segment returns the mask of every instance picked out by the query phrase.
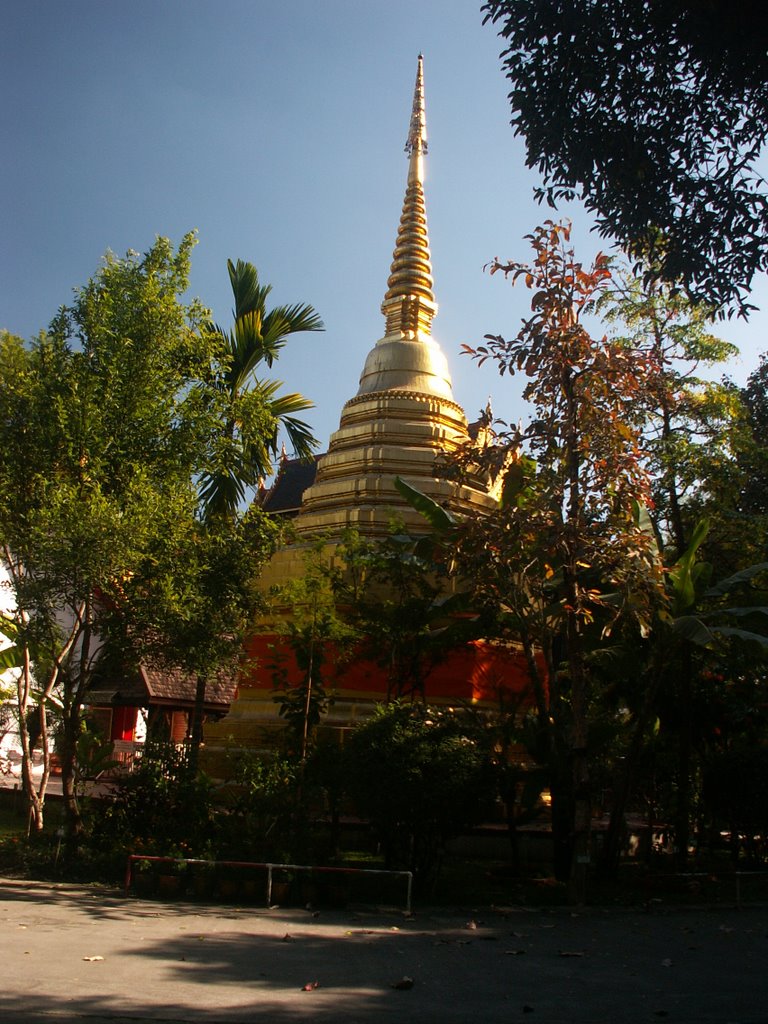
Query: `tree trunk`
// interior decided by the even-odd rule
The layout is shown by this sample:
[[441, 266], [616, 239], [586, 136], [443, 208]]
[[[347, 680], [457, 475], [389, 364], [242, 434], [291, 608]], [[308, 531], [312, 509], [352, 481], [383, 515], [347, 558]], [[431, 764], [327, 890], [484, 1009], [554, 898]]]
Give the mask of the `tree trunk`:
[[19, 725], [19, 732], [22, 749], [22, 782], [28, 805], [30, 830], [38, 834], [42, 832], [44, 827], [44, 813], [45, 793], [50, 769], [49, 764], [48, 736], [45, 727], [45, 703], [41, 703], [39, 711], [41, 718], [41, 731], [40, 736], [43, 752], [43, 774], [39, 789], [36, 789], [32, 769], [33, 765], [32, 758], [33, 751], [31, 745], [27, 717], [31, 687], [31, 663], [29, 650], [25, 645], [23, 665], [17, 681], [17, 705]]
[[567, 771], [567, 763], [557, 765], [552, 773], [552, 780], [550, 785], [552, 841], [553, 845], [553, 874], [558, 881], [565, 882], [569, 881], [573, 856], [573, 829], [574, 813], [571, 775]]
[[624, 768], [618, 785], [614, 790], [609, 823], [604, 846], [601, 868], [603, 875], [608, 878], [615, 878], [618, 869], [625, 826], [624, 818], [634, 782], [637, 767], [651, 718], [656, 698], [662, 678], [662, 672], [657, 670], [653, 674], [652, 680], [645, 693], [642, 704], [635, 721], [631, 743], [624, 762]]
[[190, 734], [190, 743], [188, 759], [189, 768], [193, 776], [197, 773], [199, 762], [199, 756], [203, 738], [203, 727], [206, 684], [206, 676], [199, 673], [197, 676], [195, 697]]
[[572, 853], [568, 887], [568, 901], [573, 905], [581, 905], [586, 902], [588, 873], [590, 860], [591, 800], [588, 761], [588, 717], [587, 678], [580, 624], [576, 609], [580, 606], [575, 561], [572, 557], [572, 564], [564, 565], [564, 578], [567, 600], [570, 609], [566, 614], [567, 661], [571, 687], [571, 708], [570, 767], [572, 782], [573, 816], [572, 825]]
[[693, 668], [691, 650], [686, 644], [683, 651], [681, 666], [681, 684], [680, 705], [682, 716], [679, 739], [678, 756], [678, 797], [675, 816], [676, 866], [678, 871], [684, 872], [688, 865], [688, 850], [690, 838], [691, 772], [691, 750], [692, 746], [691, 725], [692, 678]]
[[77, 790], [77, 746], [81, 731], [82, 719], [82, 705], [88, 688], [93, 622], [92, 601], [88, 597], [82, 604], [76, 617], [80, 627], [75, 636], [79, 639], [80, 647], [71, 669], [74, 679], [66, 670], [62, 674], [64, 689], [64, 704], [62, 738], [59, 754], [61, 763], [66, 844], [70, 857], [76, 852], [79, 838], [83, 831], [83, 823]]
[[586, 902], [587, 880], [590, 855], [591, 801], [588, 766], [587, 693], [587, 675], [584, 656], [580, 617], [582, 604], [580, 586], [578, 580], [579, 551], [584, 535], [584, 511], [581, 487], [581, 454], [578, 405], [573, 372], [570, 367], [564, 371], [563, 390], [567, 400], [565, 440], [566, 486], [563, 574], [566, 602], [565, 634], [571, 693], [572, 730], [570, 747], [573, 795], [573, 849], [568, 891], [569, 903], [580, 905]]
[[77, 741], [80, 734], [81, 717], [79, 704], [74, 701], [63, 711], [62, 732], [58, 751], [60, 760], [64, 817], [65, 838], [68, 855], [73, 856], [76, 852], [79, 838], [83, 831], [83, 824], [77, 789]]

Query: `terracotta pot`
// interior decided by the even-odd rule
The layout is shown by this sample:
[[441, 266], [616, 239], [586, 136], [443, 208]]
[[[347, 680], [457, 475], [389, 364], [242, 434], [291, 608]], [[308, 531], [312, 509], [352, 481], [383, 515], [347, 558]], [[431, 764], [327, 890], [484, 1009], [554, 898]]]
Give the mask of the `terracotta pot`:
[[158, 876], [158, 893], [161, 897], [172, 898], [178, 896], [181, 891], [181, 887], [182, 880], [179, 875], [169, 874]]

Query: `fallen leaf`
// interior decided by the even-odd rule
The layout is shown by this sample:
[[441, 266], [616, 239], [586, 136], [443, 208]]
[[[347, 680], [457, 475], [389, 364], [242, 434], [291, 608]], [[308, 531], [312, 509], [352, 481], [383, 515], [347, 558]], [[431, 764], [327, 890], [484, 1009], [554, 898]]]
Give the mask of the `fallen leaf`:
[[527, 952], [525, 949], [510, 949], [505, 951], [505, 955], [510, 955], [514, 956], [523, 955]]
[[90, 962], [103, 961], [105, 957], [97, 955], [95, 956], [86, 956], [82, 958], [85, 961]]
[[661, 965], [665, 967], [670, 967], [673, 965], [673, 961], [669, 958], [666, 958], [661, 961]]
[[476, 930], [478, 926], [476, 921], [472, 920], [470, 920], [470, 921], [466, 923], [465, 928], [469, 930]]
[[414, 979], [408, 976], [404, 976], [396, 982], [392, 983], [391, 988], [398, 990], [408, 990], [412, 988], [414, 984]]
[[291, 942], [295, 941], [294, 937], [288, 933], [286, 933], [283, 937], [281, 941], [284, 942]]
[[585, 952], [581, 951], [573, 951], [561, 950], [557, 954], [562, 957], [580, 958], [586, 956]]
[[309, 982], [302, 986], [302, 991], [312, 991], [320, 986], [317, 980], [313, 982]]

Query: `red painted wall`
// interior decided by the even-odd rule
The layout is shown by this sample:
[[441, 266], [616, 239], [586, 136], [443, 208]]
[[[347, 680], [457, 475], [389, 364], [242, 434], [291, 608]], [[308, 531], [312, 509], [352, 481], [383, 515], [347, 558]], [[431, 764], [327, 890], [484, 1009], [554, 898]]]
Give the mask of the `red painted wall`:
[[134, 737], [137, 715], [137, 709], [134, 707], [114, 707], [112, 711], [111, 740], [132, 741]]
[[[497, 702], [500, 691], [509, 696], [526, 694], [529, 688], [527, 667], [521, 651], [477, 640], [456, 649], [443, 661], [434, 667], [425, 680], [425, 699]], [[271, 667], [278, 654], [285, 655], [289, 686], [301, 682], [301, 676], [286, 641], [279, 636], [262, 634], [252, 637], [246, 646], [249, 657], [256, 658], [256, 665], [243, 680], [243, 685], [272, 690], [274, 686]], [[378, 700], [385, 699], [387, 691], [386, 675], [382, 668], [370, 661], [360, 659], [345, 667], [335, 679], [332, 667], [326, 674], [336, 690], [351, 691]]]

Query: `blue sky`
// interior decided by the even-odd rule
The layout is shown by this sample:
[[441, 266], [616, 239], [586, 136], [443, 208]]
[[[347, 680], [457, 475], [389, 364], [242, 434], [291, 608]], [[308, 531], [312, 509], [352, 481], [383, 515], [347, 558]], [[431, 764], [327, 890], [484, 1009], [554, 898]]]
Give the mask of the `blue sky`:
[[[511, 421], [525, 415], [518, 382], [501, 377], [489, 366], [479, 369], [459, 351], [461, 342], [478, 343], [487, 332], [513, 334], [528, 308], [526, 292], [482, 271], [492, 257], [529, 258], [523, 236], [550, 213], [531, 198], [536, 176], [525, 169], [522, 143], [513, 136], [500, 62], [501, 41], [482, 20], [477, 0], [67, 0], [5, 0], [0, 7], [0, 128], [4, 142], [0, 196], [0, 326], [29, 339], [95, 270], [104, 251], [145, 250], [159, 233], [177, 241], [191, 228], [199, 232], [190, 285], [222, 324], [229, 322], [231, 303], [225, 260], [241, 258], [255, 263], [275, 302], [311, 301], [325, 321], [326, 333], [293, 338], [274, 369], [289, 390], [300, 390], [317, 404], [307, 417], [324, 447], [344, 404], [354, 394], [366, 354], [384, 331], [379, 307], [384, 294], [406, 179], [405, 143], [418, 53], [423, 50], [429, 150], [426, 191], [438, 311], [433, 330], [451, 365], [455, 396], [472, 418], [492, 394], [495, 413]], [[727, 369], [741, 383], [767, 348], [765, 311], [746, 323], [725, 323], [717, 331], [742, 347], [742, 359]], [[601, 244], [578, 209], [571, 209], [577, 250], [586, 262]], [[756, 290], [756, 302], [768, 307], [768, 290], [763, 279]]]

